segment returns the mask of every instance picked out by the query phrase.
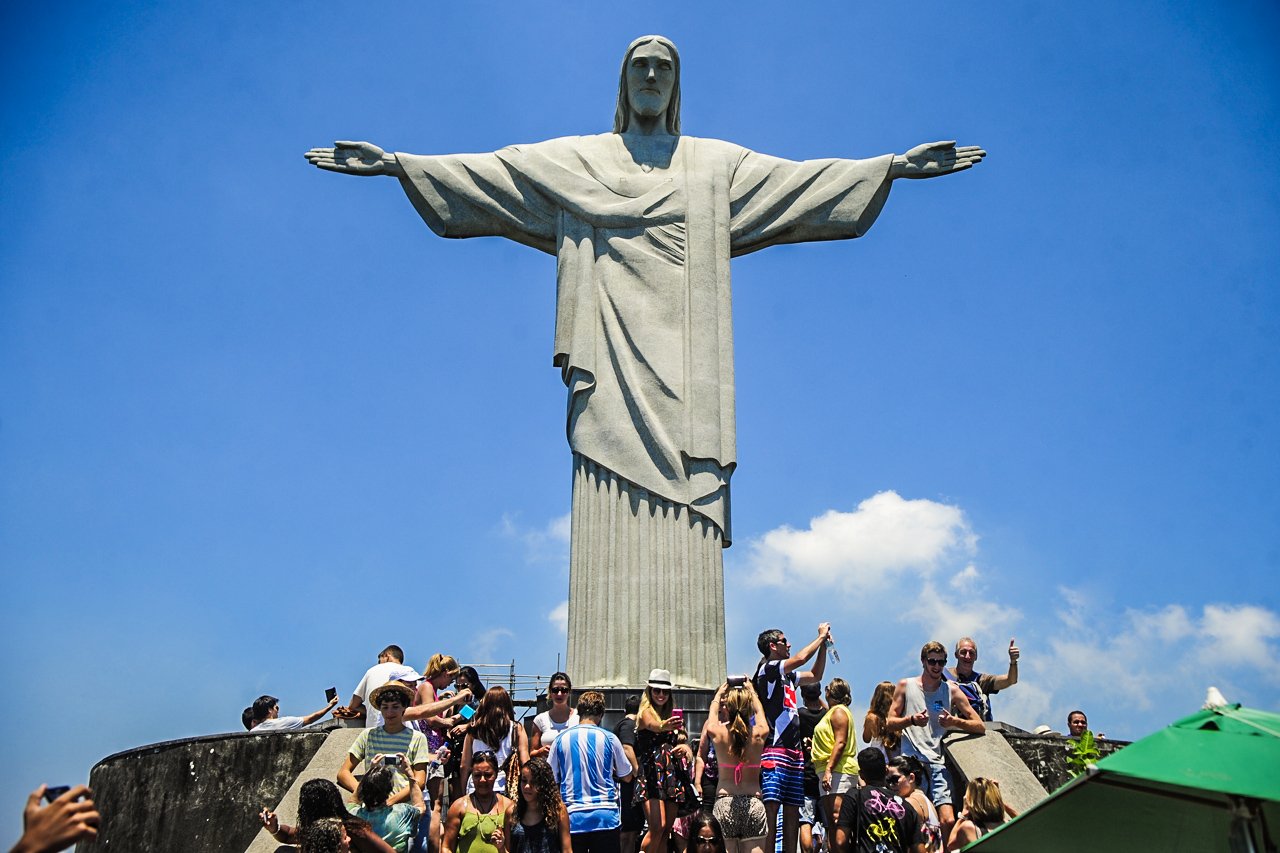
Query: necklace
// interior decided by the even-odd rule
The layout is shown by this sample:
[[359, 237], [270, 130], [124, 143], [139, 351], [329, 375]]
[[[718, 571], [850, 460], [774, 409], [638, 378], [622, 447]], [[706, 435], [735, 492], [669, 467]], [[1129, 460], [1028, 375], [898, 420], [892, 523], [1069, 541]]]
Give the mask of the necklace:
[[491, 795], [491, 798], [487, 806], [481, 809], [480, 802], [474, 793], [470, 797], [472, 805], [480, 814], [488, 815], [493, 809], [498, 801], [498, 796], [496, 793]]

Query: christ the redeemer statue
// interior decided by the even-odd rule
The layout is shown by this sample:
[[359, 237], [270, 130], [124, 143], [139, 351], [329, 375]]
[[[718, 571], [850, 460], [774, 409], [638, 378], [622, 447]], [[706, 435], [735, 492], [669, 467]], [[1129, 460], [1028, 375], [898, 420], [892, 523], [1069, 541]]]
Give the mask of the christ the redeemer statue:
[[427, 156], [388, 152], [362, 141], [308, 151], [305, 158], [322, 169], [350, 174], [396, 176], [425, 223], [441, 237], [501, 236], [556, 256], [557, 298], [554, 360], [568, 389], [567, 432], [574, 462], [567, 670], [583, 686], [641, 687], [653, 667], [669, 668], [677, 685], [714, 689], [725, 677], [722, 549], [731, 543], [729, 483], [736, 464], [730, 258], [779, 244], [860, 237], [875, 222], [895, 179], [934, 177], [968, 169], [986, 156], [980, 148], [937, 142], [867, 160], [828, 159], [797, 162], [762, 155], [727, 142], [680, 135], [679, 54], [669, 39], [647, 35], [630, 44], [623, 62], [613, 132], [509, 147], [493, 153]]

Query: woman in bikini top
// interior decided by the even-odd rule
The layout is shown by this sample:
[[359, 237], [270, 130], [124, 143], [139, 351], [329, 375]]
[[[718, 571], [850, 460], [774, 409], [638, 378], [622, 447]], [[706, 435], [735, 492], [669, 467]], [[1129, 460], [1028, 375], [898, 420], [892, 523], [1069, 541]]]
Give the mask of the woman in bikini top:
[[720, 766], [716, 803], [712, 813], [722, 822], [728, 853], [740, 853], [761, 849], [763, 807], [760, 782], [761, 758], [769, 733], [768, 721], [758, 696], [750, 680], [735, 680], [720, 687], [711, 704], [712, 712], [703, 731], [705, 736], [711, 738]]

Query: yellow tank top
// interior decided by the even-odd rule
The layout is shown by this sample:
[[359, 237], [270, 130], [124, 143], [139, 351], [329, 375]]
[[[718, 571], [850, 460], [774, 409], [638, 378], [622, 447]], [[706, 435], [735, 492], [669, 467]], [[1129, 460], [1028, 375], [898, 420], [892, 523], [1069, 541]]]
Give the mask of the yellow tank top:
[[[854, 776], [859, 770], [856, 759], [856, 735], [853, 729], [853, 721], [848, 706], [838, 704], [831, 707], [816, 726], [812, 740], [811, 757], [815, 772], [821, 775], [831, 763], [831, 771]], [[849, 722], [843, 754], [833, 762], [831, 754], [834, 741], [834, 735], [832, 725], [832, 715], [838, 711], [842, 712]]]
[[494, 832], [503, 828], [505, 815], [500, 811], [495, 814], [482, 814], [469, 808], [462, 816], [457, 842], [457, 850], [461, 853], [497, 853], [497, 848], [491, 839]]

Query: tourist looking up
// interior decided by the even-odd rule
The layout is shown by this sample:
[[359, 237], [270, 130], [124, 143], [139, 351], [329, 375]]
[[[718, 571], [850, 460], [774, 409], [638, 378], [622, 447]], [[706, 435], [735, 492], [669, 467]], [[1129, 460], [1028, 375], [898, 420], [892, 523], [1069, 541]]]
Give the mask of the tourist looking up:
[[577, 724], [578, 718], [576, 710], [571, 702], [572, 694], [572, 684], [568, 675], [562, 672], [557, 672], [551, 676], [548, 687], [549, 709], [537, 715], [533, 720], [536, 742], [531, 744], [530, 757], [544, 757], [549, 753], [551, 744], [559, 733], [565, 729]]
[[899, 756], [889, 761], [886, 776], [886, 787], [908, 802], [916, 811], [919, 818], [927, 853], [942, 853], [944, 841], [936, 808], [920, 786], [926, 772], [920, 761], [915, 756]]
[[[372, 706], [378, 709], [384, 722], [380, 727], [366, 729], [356, 738], [337, 774], [337, 784], [350, 792], [356, 792], [357, 785], [353, 772], [362, 760], [366, 763], [366, 773], [383, 763], [385, 756], [394, 759], [386, 763], [394, 769], [395, 777], [393, 790], [387, 802], [392, 805], [410, 799], [409, 775], [413, 775], [420, 790], [425, 783], [426, 770], [432, 758], [424, 734], [404, 724], [403, 711], [413, 699], [414, 691], [396, 680], [371, 691], [370, 700]], [[397, 759], [403, 754], [405, 761]]]
[[290, 826], [281, 823], [275, 813], [264, 807], [258, 815], [263, 826], [275, 840], [282, 844], [297, 845], [302, 830], [319, 820], [333, 818], [341, 820], [345, 827], [351, 849], [360, 853], [393, 853], [392, 847], [376, 833], [368, 822], [349, 813], [338, 788], [329, 779], [311, 779], [304, 783], [299, 793], [296, 825]]
[[548, 762], [543, 757], [533, 757], [521, 769], [514, 808], [507, 812], [505, 827], [508, 853], [570, 853], [571, 845], [569, 817], [559, 794], [559, 787]]
[[1003, 801], [998, 781], [982, 777], [976, 777], [968, 783], [963, 800], [963, 808], [948, 836], [946, 851], [959, 850], [994, 829], [1005, 821], [1006, 806]]
[[978, 657], [976, 642], [971, 637], [962, 637], [955, 645], [956, 664], [953, 670], [944, 670], [944, 677], [956, 682], [973, 708], [983, 721], [993, 721], [992, 708], [989, 696], [1014, 685], [1018, 680], [1018, 664], [1020, 652], [1014, 639], [1010, 640], [1008, 649], [1009, 663], [1007, 673], [1002, 676], [977, 672], [974, 667]]
[[[461, 771], [464, 778], [470, 775], [473, 756], [478, 753], [487, 751], [495, 754], [499, 766], [494, 788], [498, 793], [506, 793], [508, 784], [507, 772], [513, 755], [518, 755], [521, 767], [529, 758], [528, 741], [524, 728], [514, 721], [514, 707], [506, 690], [500, 686], [493, 686], [485, 693], [472, 720], [462, 748]], [[467, 790], [471, 791], [471, 782], [467, 781]]]
[[822, 686], [820, 682], [812, 682], [800, 687], [801, 702], [797, 710], [804, 763], [804, 803], [799, 812], [799, 824], [798, 837], [801, 853], [812, 853], [814, 846], [813, 825], [822, 819], [820, 802], [822, 793], [818, 777], [813, 768], [811, 751], [813, 734], [818, 723], [825, 715], [828, 709], [822, 698]]
[[925, 853], [925, 845], [917, 813], [902, 798], [886, 787], [886, 765], [883, 753], [869, 746], [856, 755], [862, 785], [850, 793], [846, 809], [842, 811], [838, 831], [847, 842], [847, 849], [854, 853]]
[[677, 744], [677, 734], [684, 724], [683, 716], [674, 712], [671, 676], [668, 670], [656, 668], [651, 671], [637, 716], [635, 751], [639, 761], [635, 796], [644, 802], [647, 830], [641, 842], [644, 853], [665, 853], [669, 836], [678, 811], [674, 802], [668, 802], [669, 792], [674, 785], [669, 786], [668, 777], [677, 772], [673, 751]]
[[338, 703], [336, 696], [328, 701], [326, 706], [305, 716], [280, 716], [278, 698], [263, 694], [252, 704], [253, 718], [252, 730], [258, 732], [277, 730], [294, 730], [313, 724], [330, 712]]
[[851, 690], [845, 679], [835, 678], [828, 683], [825, 695], [830, 708], [815, 728], [812, 741], [813, 770], [818, 775], [823, 794], [821, 802], [826, 835], [835, 845], [838, 852], [846, 848], [836, 835], [836, 826], [845, 798], [857, 786], [858, 770], [853, 719], [849, 707], [851, 700]]
[[940, 642], [932, 641], [923, 646], [921, 652], [922, 675], [905, 678], [898, 682], [887, 723], [888, 731], [902, 733], [902, 753], [916, 756], [928, 772], [925, 787], [938, 812], [943, 835], [948, 837], [955, 815], [952, 803], [952, 782], [942, 751], [942, 738], [948, 729], [981, 735], [985, 730], [983, 723], [955, 683], [944, 680], [942, 674], [947, 662], [945, 647]]
[[[775, 826], [780, 805], [783, 813], [783, 850], [790, 851], [797, 849], [799, 810], [804, 801], [803, 778], [803, 754], [801, 747], [796, 688], [806, 684], [821, 681], [825, 668], [827, 643], [834, 643], [829, 622], [819, 623], [817, 637], [797, 653], [792, 654], [791, 645], [781, 629], [769, 629], [758, 635], [757, 646], [762, 656], [753, 680], [771, 728], [771, 739], [762, 758], [767, 765], [762, 776], [763, 799], [768, 810], [770, 826]], [[815, 660], [811, 671], [796, 672], [811, 659]]]
[[704, 734], [712, 740], [719, 765], [718, 781], [712, 813], [718, 821], [729, 853], [761, 853], [774, 837], [773, 827], [768, 824], [768, 813], [762, 801], [761, 776], [761, 756], [768, 742], [769, 726], [759, 697], [750, 681], [736, 679], [720, 686], [712, 701]]
[[868, 709], [864, 717], [862, 734], [863, 742], [882, 751], [888, 761], [899, 755], [901, 737], [899, 733], [890, 731], [887, 726], [888, 713], [891, 709], [895, 692], [895, 683], [890, 681], [882, 681], [876, 687], [871, 698]]
[[[404, 757], [387, 755], [381, 763], [374, 767], [360, 780], [356, 792], [358, 803], [348, 804], [347, 809], [354, 816], [368, 822], [375, 833], [385, 841], [398, 853], [407, 853], [415, 836], [426, 809], [417, 775], [412, 772]], [[391, 805], [387, 802], [393, 790], [398, 774], [408, 779], [408, 800]]]
[[335, 710], [334, 716], [338, 718], [355, 719], [364, 716], [367, 729], [381, 724], [377, 709], [369, 706], [369, 701], [372, 691], [390, 681], [392, 672], [400, 672], [403, 665], [404, 655], [402, 649], [396, 645], [389, 645], [379, 653], [376, 664], [367, 670], [354, 690], [352, 697], [347, 706]]
[[560, 787], [561, 797], [569, 814], [572, 853], [619, 853], [621, 819], [617, 782], [631, 779], [634, 771], [617, 737], [599, 726], [605, 710], [604, 696], [596, 691], [587, 691], [580, 695], [577, 706], [579, 725], [566, 730], [552, 744], [549, 763]]
[[469, 793], [459, 798], [449, 807], [441, 853], [503, 853], [505, 846], [504, 822], [513, 802], [493, 788], [499, 773], [498, 758], [490, 751], [481, 751], [472, 756]]

